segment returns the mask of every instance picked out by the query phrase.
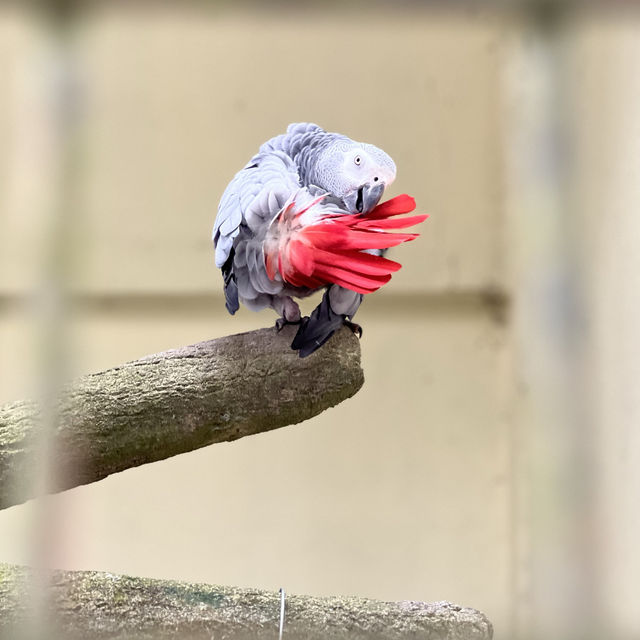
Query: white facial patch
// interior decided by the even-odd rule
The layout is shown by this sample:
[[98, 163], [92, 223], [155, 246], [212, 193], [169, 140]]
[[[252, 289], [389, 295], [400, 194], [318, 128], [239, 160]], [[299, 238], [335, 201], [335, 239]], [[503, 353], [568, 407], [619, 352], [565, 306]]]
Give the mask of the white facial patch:
[[376, 177], [386, 185], [387, 187], [394, 182], [396, 175], [396, 167], [391, 157], [379, 148], [369, 144], [364, 145], [367, 154], [370, 158], [371, 175], [367, 177], [374, 183]]

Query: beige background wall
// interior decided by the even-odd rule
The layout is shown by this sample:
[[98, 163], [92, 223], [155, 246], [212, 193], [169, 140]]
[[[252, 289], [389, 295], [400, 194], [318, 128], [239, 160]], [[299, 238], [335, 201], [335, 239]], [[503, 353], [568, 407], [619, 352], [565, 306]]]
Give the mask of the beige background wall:
[[[60, 237], [65, 255], [57, 280], [70, 290], [73, 303], [61, 320], [61, 364], [64, 376], [98, 370], [151, 352], [273, 323], [270, 313], [226, 315], [209, 239], [217, 202], [227, 182], [265, 139], [284, 130], [288, 122], [308, 120], [382, 147], [394, 157], [400, 172], [390, 195], [409, 191], [430, 216], [418, 241], [394, 252], [405, 268], [359, 311], [366, 385], [354, 399], [304, 424], [159, 462], [52, 498], [52, 565], [325, 594], [355, 594], [384, 599], [450, 600], [484, 610], [495, 624], [497, 638], [507, 638], [537, 611], [546, 575], [537, 560], [549, 544], [562, 560], [562, 547], [545, 533], [556, 525], [554, 495], [535, 495], [545, 464], [566, 416], [543, 381], [550, 368], [545, 349], [566, 363], [568, 356], [553, 346], [553, 313], [565, 310], [536, 279], [546, 269], [566, 273], [551, 258], [563, 255], [568, 229], [594, 228], [604, 203], [582, 214], [585, 185], [606, 200], [590, 177], [602, 145], [592, 141], [590, 122], [615, 121], [610, 105], [593, 106], [602, 82], [618, 64], [616, 25], [626, 23], [627, 51], [639, 59], [633, 43], [639, 23], [614, 15], [603, 30], [598, 15], [576, 16], [560, 36], [545, 36], [527, 16], [435, 8], [366, 11], [337, 6], [328, 11], [267, 11], [263, 9], [102, 9], [83, 15], [70, 48], [79, 118], [61, 135], [47, 105], [49, 82], [63, 65], [43, 23], [18, 11], [0, 11], [0, 185], [0, 403], [37, 392], [44, 336], [51, 336], [36, 293], [53, 278], [46, 247]], [[573, 139], [587, 146], [569, 176], [570, 187], [545, 178], [544, 135], [555, 141], [555, 95], [566, 77], [574, 77], [557, 106]], [[33, 504], [0, 512], [0, 561], [30, 562]], [[592, 268], [581, 252], [599, 241], [585, 233], [573, 247], [567, 287], [581, 290]], [[598, 344], [587, 334], [580, 350], [608, 359], [610, 385], [618, 372], [602, 314]], [[635, 426], [613, 411], [609, 392], [597, 418], [614, 433]], [[594, 548], [612, 589], [619, 585], [619, 555]], [[605, 308], [600, 288], [580, 313]], [[605, 472], [604, 506], [620, 481]], [[611, 620], [625, 619], [625, 631], [637, 629], [637, 617], [613, 612]], [[586, 472], [566, 456], [568, 476], [579, 481]], [[561, 566], [575, 576], [585, 556], [579, 554]], [[543, 364], [531, 369], [532, 345], [538, 344]], [[614, 158], [617, 148], [601, 130], [604, 151]], [[543, 449], [526, 437], [531, 431], [544, 434]], [[531, 322], [534, 307], [550, 324]], [[630, 266], [608, 264], [612, 276]], [[585, 405], [568, 393], [568, 405]], [[607, 169], [622, 178], [625, 168]], [[611, 557], [618, 573], [607, 573]]]

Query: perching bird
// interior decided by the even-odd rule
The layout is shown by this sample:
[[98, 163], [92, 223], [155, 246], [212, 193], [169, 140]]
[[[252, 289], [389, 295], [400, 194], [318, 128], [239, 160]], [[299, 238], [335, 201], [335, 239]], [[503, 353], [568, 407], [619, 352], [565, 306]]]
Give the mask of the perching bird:
[[[300, 123], [288, 126], [287, 133], [268, 140], [228, 185], [221, 199], [213, 231], [216, 266], [222, 269], [227, 310], [233, 315], [241, 303], [255, 311], [271, 306], [281, 317], [275, 322], [278, 329], [289, 323], [301, 324], [292, 346], [302, 358], [313, 352], [344, 324], [361, 331], [351, 320], [361, 303], [363, 294], [374, 291], [387, 282], [400, 265], [381, 256], [382, 250], [414, 238], [416, 234], [385, 233], [384, 229], [404, 228], [422, 222], [426, 216], [389, 220], [391, 216], [412, 211], [416, 203], [408, 196], [400, 196], [376, 207], [384, 191], [396, 177], [395, 163], [386, 153], [373, 145], [356, 142], [340, 134], [326, 132], [316, 124]], [[307, 296], [324, 286], [326, 290], [321, 302], [308, 318], [302, 318], [298, 304], [293, 299]]]

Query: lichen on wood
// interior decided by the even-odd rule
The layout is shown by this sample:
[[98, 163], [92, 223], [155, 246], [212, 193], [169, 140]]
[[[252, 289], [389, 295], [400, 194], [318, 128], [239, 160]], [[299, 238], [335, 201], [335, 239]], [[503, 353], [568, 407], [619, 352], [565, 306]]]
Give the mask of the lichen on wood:
[[[274, 592], [130, 577], [106, 573], [54, 571], [49, 578], [51, 612], [49, 616], [52, 625], [63, 638], [90, 640], [123, 639], [150, 640], [173, 638], [184, 640], [199, 640], [277, 638], [281, 596]], [[324, 640], [339, 639], [363, 640], [367, 639], [488, 640], [492, 639], [492, 625], [482, 613], [446, 602], [431, 603], [415, 602], [383, 602], [369, 599], [348, 597], [317, 597], [288, 595], [286, 599], [285, 634], [286, 639]], [[23, 567], [0, 565], [0, 633], [18, 629], [29, 614], [25, 603], [31, 572]]]

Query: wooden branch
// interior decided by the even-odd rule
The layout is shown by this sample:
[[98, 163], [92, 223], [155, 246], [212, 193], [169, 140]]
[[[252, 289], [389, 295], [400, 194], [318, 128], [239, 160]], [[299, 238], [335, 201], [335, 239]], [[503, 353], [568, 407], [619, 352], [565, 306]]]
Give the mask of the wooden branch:
[[[280, 594], [256, 590], [127, 577], [105, 573], [55, 571], [50, 578], [52, 621], [61, 637], [84, 640], [126, 638], [141, 640], [172, 638], [195, 640], [277, 638], [280, 604]], [[336, 597], [322, 598], [287, 595], [284, 636], [288, 639], [378, 639], [423, 638], [431, 640], [491, 640], [493, 626], [481, 612], [444, 602], [435, 603], [409, 602], [389, 603], [359, 598]], [[29, 578], [33, 572], [21, 567], [0, 564], [0, 637], [11, 637], [28, 616]]]
[[[221, 338], [149, 356], [113, 369], [81, 378], [66, 388], [57, 411], [59, 419], [54, 441], [58, 478], [52, 490], [57, 491], [96, 481], [128, 468], [163, 459], [218, 442], [227, 441], [297, 423], [312, 417], [355, 394], [363, 384], [364, 376], [360, 366], [359, 340], [345, 328], [308, 358], [301, 359], [289, 348], [296, 327], [286, 327], [279, 335], [274, 329], [265, 329]], [[24, 481], [33, 466], [34, 434], [40, 412], [35, 403], [22, 401], [0, 407], [0, 509], [33, 497]]]

